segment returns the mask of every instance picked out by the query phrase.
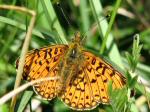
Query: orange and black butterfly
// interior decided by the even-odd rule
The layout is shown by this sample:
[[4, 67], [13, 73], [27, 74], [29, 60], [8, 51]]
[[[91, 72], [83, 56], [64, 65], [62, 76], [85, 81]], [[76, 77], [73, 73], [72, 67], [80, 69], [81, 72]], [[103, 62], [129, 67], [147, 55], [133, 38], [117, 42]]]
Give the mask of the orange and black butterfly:
[[122, 88], [125, 84], [125, 80], [126, 80], [123, 75], [114, 68], [108, 63], [101, 58], [96, 56], [93, 54], [83, 49], [80, 38], [81, 38], [80, 34], [78, 31], [75, 36], [75, 39], [68, 45], [55, 45], [47, 47], [42, 48], [38, 50], [36, 49], [29, 52], [26, 56], [24, 68], [23, 79], [30, 81], [31, 81], [42, 78], [59, 76], [61, 78], [56, 80], [46, 81], [36, 84], [34, 87], [35, 92], [43, 98], [48, 100], [52, 100], [54, 98], [58, 96], [63, 102], [71, 108], [75, 110], [90, 110], [94, 108], [100, 103], [108, 104], [110, 101], [110, 97], [108, 93], [108, 82], [110, 81], [114, 82], [112, 84], [113, 89], [118, 89]]

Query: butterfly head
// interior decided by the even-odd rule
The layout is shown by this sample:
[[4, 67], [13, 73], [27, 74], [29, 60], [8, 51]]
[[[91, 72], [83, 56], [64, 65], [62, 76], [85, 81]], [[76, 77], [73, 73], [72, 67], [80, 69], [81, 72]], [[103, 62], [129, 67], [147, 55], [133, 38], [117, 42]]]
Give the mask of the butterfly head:
[[82, 50], [81, 40], [81, 36], [80, 32], [77, 32], [76, 31], [75, 36], [72, 41], [70, 45], [69, 44], [69, 49], [68, 56], [71, 58], [69, 59], [74, 59], [80, 56], [80, 54]]
[[73, 37], [72, 41], [70, 45], [70, 48], [80, 48], [82, 46], [81, 43], [81, 36], [80, 32], [76, 32], [74, 38]]
[[81, 39], [81, 35], [79, 31], [78, 30], [75, 34], [75, 36], [72, 40], [72, 43], [79, 43], [80, 45]]

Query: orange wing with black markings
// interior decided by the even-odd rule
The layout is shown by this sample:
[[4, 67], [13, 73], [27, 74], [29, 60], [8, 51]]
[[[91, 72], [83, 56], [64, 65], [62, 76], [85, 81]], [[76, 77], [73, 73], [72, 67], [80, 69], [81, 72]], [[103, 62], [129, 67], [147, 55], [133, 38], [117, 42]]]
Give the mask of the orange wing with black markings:
[[[45, 47], [38, 50], [36, 49], [29, 52], [26, 56], [24, 68], [23, 72], [23, 79], [30, 81], [42, 78], [51, 77], [59, 76], [58, 75], [58, 65], [60, 61], [60, 60], [64, 55], [69, 46], [66, 45], [53, 45], [55, 46]], [[58, 91], [57, 90], [57, 89], [59, 85], [59, 80], [50, 80], [52, 81], [48, 81], [42, 82], [40, 83], [35, 85], [34, 88], [35, 92], [44, 98], [50, 100], [56, 96]]]
[[[110, 99], [109, 100], [108, 89], [107, 91], [108, 87], [108, 82], [111, 81], [112, 81], [112, 82], [113, 89], [118, 89], [122, 88], [125, 84], [126, 80], [124, 76], [119, 72], [115, 69], [109, 64], [101, 58], [97, 57], [91, 53], [89, 52], [84, 52], [84, 55], [88, 58], [86, 58], [88, 63], [86, 68], [85, 71], [90, 79], [90, 84], [94, 84], [90, 87], [94, 87], [93, 88], [92, 90], [99, 90], [96, 94], [96, 91], [94, 92], [95, 94], [93, 95], [98, 97], [98, 93], [101, 100], [100, 102], [105, 103], [109, 103]], [[97, 88], [97, 89], [94, 88], [98, 87]]]
[[76, 110], [90, 110], [94, 108], [100, 103], [109, 103], [110, 101], [110, 99], [108, 93], [108, 82], [111, 81], [114, 83], [112, 85], [114, 89], [118, 89], [123, 87], [125, 83], [125, 79], [121, 73], [116, 70], [110, 65], [100, 58], [96, 56], [89, 52], [83, 52], [83, 54], [85, 58], [85, 60], [82, 67], [80, 69], [76, 75], [76, 77], [66, 88], [65, 94], [61, 96], [62, 101], [70, 107]]
[[100, 103], [106, 103], [106, 104], [110, 103], [110, 97], [108, 93], [108, 82], [112, 80], [112, 86], [114, 89], [118, 89], [122, 88], [125, 84], [125, 79], [123, 75], [115, 69], [109, 64], [99, 57], [97, 57], [91, 53], [83, 50], [80, 40], [80, 34], [79, 32], [75, 35], [75, 39], [68, 45], [56, 45], [48, 47], [42, 48], [39, 50], [34, 50], [28, 53], [25, 60], [23, 79], [30, 81], [42, 78], [60, 76], [60, 80], [43, 81], [35, 85], [34, 84], [34, 88], [35, 92], [44, 98], [48, 100], [52, 99], [58, 95], [64, 103], [74, 110], [90, 110], [94, 108]]

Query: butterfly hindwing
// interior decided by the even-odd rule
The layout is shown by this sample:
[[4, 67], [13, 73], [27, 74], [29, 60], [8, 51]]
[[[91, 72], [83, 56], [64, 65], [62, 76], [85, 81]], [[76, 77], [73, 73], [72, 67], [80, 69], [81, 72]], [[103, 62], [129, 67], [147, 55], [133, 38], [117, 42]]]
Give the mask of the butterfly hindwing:
[[66, 90], [62, 96], [61, 95], [61, 100], [67, 105], [73, 109], [78, 110], [89, 110], [97, 106], [98, 104], [98, 102], [94, 101], [92, 93], [91, 86], [89, 84], [87, 75], [84, 71], [83, 69], [84, 68], [80, 69], [78, 73], [76, 75], [75, 73], [76, 77], [72, 82], [71, 80], [70, 84], [66, 87]]

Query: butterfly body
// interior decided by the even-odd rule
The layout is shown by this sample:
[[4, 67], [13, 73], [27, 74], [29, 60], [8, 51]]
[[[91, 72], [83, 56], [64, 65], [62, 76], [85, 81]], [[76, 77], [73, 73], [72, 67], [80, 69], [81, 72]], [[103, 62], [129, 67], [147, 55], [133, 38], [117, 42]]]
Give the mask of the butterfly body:
[[75, 39], [68, 45], [55, 45], [47, 47], [42, 48], [38, 50], [34, 50], [29, 52], [26, 56], [26, 60], [25, 61], [23, 78], [26, 80], [30, 81], [42, 78], [59, 76], [61, 78], [57, 80], [45, 81], [38, 84], [34, 85], [34, 89], [37, 94], [41, 96], [45, 99], [50, 100], [58, 96], [66, 105], [75, 110], [90, 110], [96, 107], [99, 103], [103, 103], [106, 104], [110, 103], [110, 98], [108, 92], [108, 82], [112, 81], [113, 83], [112, 85], [113, 89], [118, 89], [122, 88], [125, 84], [125, 80], [126, 80], [122, 74], [101, 58], [83, 49], [80, 38], [81, 38], [79, 31], [77, 34], [76, 32]]
[[59, 74], [61, 78], [61, 82], [62, 86], [60, 86], [61, 89], [59, 91], [59, 95], [57, 96], [61, 96], [63, 94], [66, 87], [70, 82], [70, 86], [73, 80], [74, 81], [76, 79], [78, 71], [79, 71], [80, 67], [80, 64], [81, 66], [84, 62], [84, 58], [85, 58], [82, 53], [82, 46], [80, 44], [80, 34], [78, 31], [75, 36], [75, 39], [67, 46], [69, 47], [61, 61], [60, 60], [59, 67], [59, 71], [58, 75]]

